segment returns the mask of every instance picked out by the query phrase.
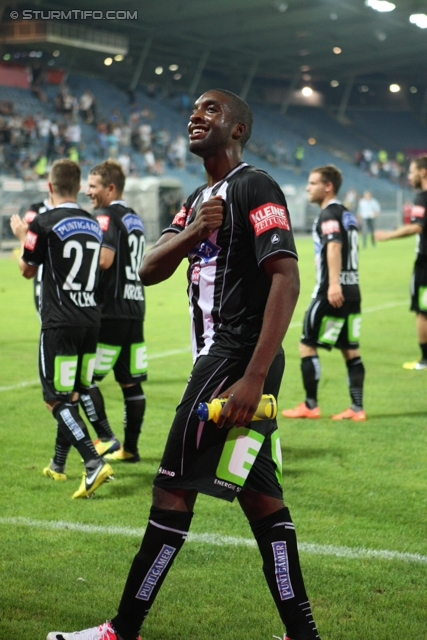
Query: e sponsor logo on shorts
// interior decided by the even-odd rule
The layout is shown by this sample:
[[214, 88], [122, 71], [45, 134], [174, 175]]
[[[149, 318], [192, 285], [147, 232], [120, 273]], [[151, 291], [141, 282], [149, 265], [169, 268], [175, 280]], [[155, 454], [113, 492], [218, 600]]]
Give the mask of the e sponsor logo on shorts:
[[290, 230], [290, 228], [287, 211], [285, 207], [281, 205], [273, 203], [265, 203], [259, 207], [250, 211], [249, 218], [257, 236], [273, 228], [279, 228], [287, 230]]

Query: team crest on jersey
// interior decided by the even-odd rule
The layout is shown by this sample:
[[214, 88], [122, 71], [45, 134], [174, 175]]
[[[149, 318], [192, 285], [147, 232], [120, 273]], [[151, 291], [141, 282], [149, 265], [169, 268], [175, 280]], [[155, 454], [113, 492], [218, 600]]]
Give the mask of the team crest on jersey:
[[327, 235], [340, 232], [340, 228], [339, 223], [337, 220], [328, 220], [326, 221], [321, 223], [322, 235]]
[[96, 218], [103, 232], [106, 232], [108, 229], [110, 221], [110, 217], [106, 215], [100, 215]]
[[358, 228], [358, 225], [357, 220], [353, 213], [349, 211], [345, 211], [343, 214], [342, 219], [342, 223], [345, 229], [348, 230], [350, 226], [352, 226]]
[[137, 214], [133, 213], [129, 213], [124, 216], [122, 220], [129, 234], [134, 230], [138, 230], [144, 233], [144, 226], [142, 221]]
[[282, 205], [271, 203], [266, 203], [255, 209], [251, 210], [249, 215], [251, 223], [254, 228], [256, 236], [258, 236], [262, 233], [273, 228], [278, 228], [290, 230], [289, 222], [286, 208]]
[[24, 247], [30, 251], [34, 251], [37, 242], [38, 236], [38, 235], [30, 231], [28, 231], [26, 235], [26, 237]]
[[179, 212], [175, 215], [171, 224], [183, 227], [184, 226], [187, 213], [185, 207], [183, 206]]
[[207, 263], [213, 259], [216, 258], [220, 250], [220, 248], [208, 239], [201, 242], [198, 246], [195, 251], [191, 253], [191, 255], [200, 257], [203, 262]]
[[411, 217], [422, 218], [424, 217], [426, 209], [423, 206], [419, 205], [413, 205], [412, 209], [411, 210]]
[[280, 242], [280, 236], [276, 233], [272, 235], [270, 240], [272, 244], [276, 244]]
[[57, 223], [53, 228], [53, 230], [62, 241], [65, 240], [71, 236], [78, 234], [88, 234], [96, 238], [100, 243], [102, 240], [102, 232], [100, 226], [96, 220], [82, 217], [69, 217]]

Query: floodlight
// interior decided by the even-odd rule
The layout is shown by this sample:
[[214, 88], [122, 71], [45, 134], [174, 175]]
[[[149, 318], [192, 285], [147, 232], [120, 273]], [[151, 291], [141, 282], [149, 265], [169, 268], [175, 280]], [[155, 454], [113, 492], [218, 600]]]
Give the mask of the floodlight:
[[302, 88], [301, 93], [306, 97], [308, 97], [312, 95], [313, 91], [310, 87], [306, 86]]
[[409, 18], [410, 23], [414, 24], [418, 27], [423, 29], [427, 28], [427, 15], [425, 14], [411, 14]]
[[161, 66], [159, 66], [155, 68], [155, 71], [156, 75], [161, 75], [163, 72], [163, 67]]
[[389, 87], [390, 92], [395, 93], [399, 92], [401, 89], [400, 85], [396, 84], [391, 84]]
[[106, 57], [108, 58], [104, 59], [104, 64], [105, 66], [109, 66], [113, 63], [113, 59], [110, 57]]
[[365, 5], [379, 12], [388, 12], [393, 11], [396, 7], [396, 5], [386, 0], [365, 0]]

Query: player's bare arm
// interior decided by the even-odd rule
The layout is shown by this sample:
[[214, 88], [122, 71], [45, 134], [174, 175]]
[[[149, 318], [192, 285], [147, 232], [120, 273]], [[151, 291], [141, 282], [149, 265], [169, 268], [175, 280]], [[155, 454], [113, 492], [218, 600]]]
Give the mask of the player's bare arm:
[[422, 226], [416, 223], [411, 223], [402, 226], [398, 228], [391, 231], [383, 230], [378, 230], [374, 232], [374, 237], [376, 241], [385, 241], [398, 238], [410, 236], [422, 232]]
[[114, 261], [115, 255], [115, 251], [107, 247], [102, 247], [100, 252], [99, 263], [100, 268], [104, 270], [109, 269], [112, 265]]
[[[265, 259], [263, 266], [271, 280], [271, 287], [265, 310], [263, 322], [259, 338], [253, 354], [243, 377], [221, 394], [222, 397], [230, 397], [217, 424], [218, 427], [242, 426], [250, 422], [255, 412], [262, 394], [264, 382], [272, 362], [286, 334], [298, 299], [300, 287], [298, 265], [296, 260], [292, 255], [279, 254]], [[228, 413], [229, 417], [225, 418]]]
[[329, 275], [328, 302], [334, 307], [337, 308], [341, 307], [344, 301], [344, 297], [342, 292], [342, 288], [339, 281], [341, 269], [341, 264], [342, 260], [341, 255], [341, 244], [337, 242], [329, 242], [327, 246], [327, 259]]
[[[11, 216], [10, 223], [12, 231], [17, 239], [19, 240], [21, 245], [21, 249], [23, 249], [28, 228], [29, 225], [16, 214]], [[30, 279], [36, 276], [38, 267], [30, 265], [24, 261], [23, 261], [21, 257], [19, 259], [19, 266], [21, 273], [25, 278]]]
[[199, 209], [193, 222], [184, 230], [180, 233], [169, 232], [164, 234], [153, 247], [144, 256], [139, 275], [144, 285], [153, 285], [170, 278], [181, 262], [195, 245], [221, 226], [223, 219], [223, 202], [221, 196], [215, 196], [202, 204]]

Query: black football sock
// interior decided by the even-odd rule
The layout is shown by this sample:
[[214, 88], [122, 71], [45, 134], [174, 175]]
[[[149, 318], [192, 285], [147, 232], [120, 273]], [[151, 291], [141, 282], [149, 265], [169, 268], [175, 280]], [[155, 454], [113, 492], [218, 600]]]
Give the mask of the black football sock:
[[104, 440], [110, 440], [116, 438], [110, 426], [105, 410], [105, 406], [103, 397], [99, 387], [93, 383], [86, 393], [81, 393], [80, 398], [80, 403], [87, 417], [94, 429], [99, 439]]
[[176, 556], [186, 540], [193, 513], [170, 510], [166, 510], [152, 507], [150, 513], [149, 520], [140, 549], [133, 560], [116, 617], [111, 620], [113, 626], [123, 640], [134, 640], [138, 635], [142, 624]]
[[263, 559], [263, 569], [265, 577], [282, 621], [286, 628], [287, 635], [294, 640], [315, 640], [319, 638], [304, 585], [299, 559], [296, 536], [293, 523], [288, 509], [284, 507], [270, 515], [251, 522], [251, 527]]
[[146, 404], [145, 396], [141, 384], [139, 383], [130, 387], [123, 387], [122, 390], [124, 398], [124, 448], [127, 452], [135, 454], [138, 453], [138, 441], [142, 426]]
[[71, 448], [71, 445], [67, 438], [61, 432], [59, 428], [57, 428], [56, 440], [55, 445], [55, 454], [53, 460], [54, 467], [58, 467], [54, 470], [60, 470], [64, 471], [68, 454]]
[[346, 361], [348, 372], [347, 380], [352, 401], [351, 408], [355, 411], [359, 411], [363, 409], [363, 388], [365, 373], [365, 369], [361, 357], [357, 357]]
[[419, 345], [421, 350], [422, 356], [422, 358], [420, 359], [427, 361], [427, 342], [425, 343], [420, 343]]
[[69, 443], [77, 449], [82, 457], [86, 467], [93, 468], [99, 465], [102, 461], [100, 457], [97, 453], [91, 440], [86, 426], [79, 414], [77, 404], [70, 402], [60, 402], [54, 406], [52, 412], [58, 423], [58, 429], [63, 436], [67, 439]]
[[301, 369], [303, 381], [303, 385], [306, 393], [306, 397], [305, 402], [307, 407], [311, 409], [315, 408], [317, 405], [317, 393], [321, 370], [320, 365], [320, 361], [317, 355], [315, 356], [307, 356], [302, 358], [301, 363]]

